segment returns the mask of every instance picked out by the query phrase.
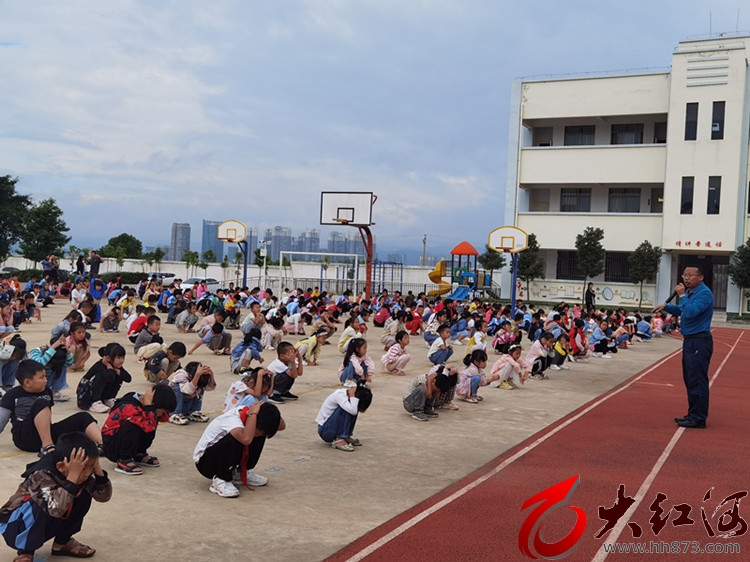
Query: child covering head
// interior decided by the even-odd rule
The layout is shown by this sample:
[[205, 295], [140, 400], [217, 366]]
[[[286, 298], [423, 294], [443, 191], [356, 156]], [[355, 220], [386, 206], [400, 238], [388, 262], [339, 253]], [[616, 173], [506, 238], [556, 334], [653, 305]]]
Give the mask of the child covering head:
[[74, 431], [82, 431], [99, 446], [102, 442], [102, 435], [93, 417], [88, 412], [79, 412], [52, 425], [51, 420], [51, 409], [54, 404], [52, 391], [46, 386], [46, 374], [44, 366], [31, 359], [20, 362], [16, 375], [19, 385], [9, 390], [0, 400], [0, 433], [10, 420], [13, 442], [19, 449], [29, 452], [39, 452], [46, 454], [55, 448], [54, 443], [60, 435]]
[[267, 368], [274, 376], [273, 387], [273, 393], [269, 396], [269, 401], [277, 404], [297, 400], [298, 397], [290, 392], [297, 378], [303, 375], [303, 362], [300, 350], [296, 349], [295, 346], [288, 342], [282, 342], [278, 345], [277, 352], [278, 358], [270, 363]]
[[[242, 401], [244, 405], [250, 405], [256, 401], [267, 401], [268, 396], [273, 392], [273, 375], [266, 369], [259, 367], [255, 368], [243, 367], [240, 371], [241, 378], [233, 383], [228, 390], [222, 411], [225, 412], [238, 406]], [[253, 400], [248, 400], [249, 396]]]
[[104, 445], [103, 450], [105, 456], [117, 465], [114, 471], [128, 475], [140, 475], [143, 471], [141, 467], [160, 467], [159, 459], [148, 454], [147, 450], [153, 442], [159, 421], [168, 421], [169, 413], [176, 409], [176, 399], [173, 391], [167, 384], [157, 384], [143, 394], [133, 392], [125, 395], [117, 401], [102, 428]]
[[268, 482], [267, 478], [254, 472], [267, 438], [271, 438], [286, 427], [277, 406], [259, 400], [252, 405], [230, 409], [213, 420], [205, 429], [193, 452], [193, 459], [199, 472], [207, 478], [211, 479], [210, 491], [221, 497], [229, 498], [239, 496], [239, 491], [235, 485], [241, 483], [247, 486], [263, 486]]
[[119, 392], [123, 382], [131, 382], [131, 376], [123, 367], [126, 351], [120, 344], [112, 342], [98, 350], [101, 359], [90, 368], [80, 381], [76, 392], [78, 408], [96, 413], [106, 413], [112, 408], [115, 402], [115, 398]]
[[210, 366], [194, 361], [187, 364], [185, 368], [176, 370], [167, 380], [174, 393], [176, 400], [176, 406], [169, 419], [170, 423], [178, 425], [187, 425], [190, 421], [204, 423], [209, 422], [209, 417], [201, 412], [202, 406], [202, 398], [205, 391], [215, 390], [216, 384], [213, 371]]
[[96, 551], [72, 538], [81, 528], [92, 501], [105, 502], [111, 498], [112, 486], [106, 472], [101, 468], [96, 444], [84, 434], [79, 432], [69, 432], [59, 437], [54, 451], [29, 466], [22, 476], [24, 480], [14, 494], [0, 510], [0, 530], [8, 546], [17, 550], [16, 562], [33, 562], [35, 550], [39, 549], [48, 539], [53, 538], [51, 555], [63, 555], [81, 558], [92, 557]]
[[485, 351], [480, 350], [476, 350], [465, 356], [463, 361], [465, 368], [459, 372], [459, 381], [456, 390], [456, 395], [467, 403], [475, 404], [484, 399], [477, 394], [479, 386], [485, 386], [491, 382], [490, 378], [486, 376], [483, 370], [486, 366], [487, 362], [487, 355]]
[[262, 364], [264, 360], [261, 354], [263, 347], [261, 340], [261, 329], [254, 328], [244, 335], [243, 340], [232, 350], [230, 358], [230, 368], [233, 373], [239, 373], [240, 369], [250, 366], [253, 358]]
[[419, 375], [410, 382], [403, 396], [403, 405], [405, 410], [412, 414], [413, 419], [419, 421], [428, 421], [428, 419], [438, 417], [438, 413], [435, 411], [434, 404], [436, 398], [442, 393], [448, 393], [450, 386], [448, 377], [440, 373], [435, 370], [428, 373]]
[[324, 442], [329, 443], [335, 449], [350, 452], [354, 451], [354, 447], [363, 445], [360, 441], [353, 437], [353, 433], [358, 414], [367, 410], [372, 402], [372, 394], [369, 389], [361, 385], [357, 385], [336, 390], [325, 399], [316, 418], [318, 425], [318, 434]]

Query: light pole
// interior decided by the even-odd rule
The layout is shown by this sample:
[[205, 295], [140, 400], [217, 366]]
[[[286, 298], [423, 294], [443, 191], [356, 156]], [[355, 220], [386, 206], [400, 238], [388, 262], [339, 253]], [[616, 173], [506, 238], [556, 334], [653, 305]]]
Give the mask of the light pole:
[[261, 290], [265, 290], [266, 280], [266, 270], [267, 250], [267, 246], [271, 244], [271, 240], [270, 242], [265, 240], [258, 243], [261, 245], [260, 254], [263, 258], [263, 261], [261, 277]]

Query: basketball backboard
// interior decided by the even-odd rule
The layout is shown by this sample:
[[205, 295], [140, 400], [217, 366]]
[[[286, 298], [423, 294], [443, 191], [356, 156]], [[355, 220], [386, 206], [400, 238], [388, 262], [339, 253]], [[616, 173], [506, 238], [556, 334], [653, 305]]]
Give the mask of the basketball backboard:
[[346, 225], [359, 226], [368, 226], [372, 224], [372, 207], [374, 196], [372, 192], [321, 192], [321, 209], [320, 224], [336, 226]]
[[238, 220], [228, 220], [221, 223], [218, 227], [217, 237], [224, 242], [235, 243], [241, 242], [245, 240], [247, 232], [246, 226]]
[[517, 253], [525, 250], [528, 246], [528, 236], [526, 232], [514, 226], [504, 226], [496, 229], [489, 233], [488, 240], [488, 247], [499, 253]]

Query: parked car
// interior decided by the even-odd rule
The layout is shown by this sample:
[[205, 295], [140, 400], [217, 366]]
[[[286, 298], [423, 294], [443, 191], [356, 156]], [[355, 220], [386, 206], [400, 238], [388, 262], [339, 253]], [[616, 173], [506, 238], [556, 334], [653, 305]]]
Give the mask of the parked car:
[[222, 284], [217, 280], [213, 278], [192, 277], [182, 281], [181, 286], [183, 290], [192, 288], [195, 284], [205, 280], [207, 289], [209, 292], [214, 293], [219, 289], [222, 288]]
[[175, 273], [167, 272], [149, 272], [147, 275], [149, 280], [155, 276], [159, 281], [163, 287], [167, 287], [175, 281], [176, 277]]
[[20, 270], [19, 268], [11, 267], [12, 266], [3, 267], [1, 271], [0, 269], [0, 274], [5, 275], [13, 275], [17, 274]]

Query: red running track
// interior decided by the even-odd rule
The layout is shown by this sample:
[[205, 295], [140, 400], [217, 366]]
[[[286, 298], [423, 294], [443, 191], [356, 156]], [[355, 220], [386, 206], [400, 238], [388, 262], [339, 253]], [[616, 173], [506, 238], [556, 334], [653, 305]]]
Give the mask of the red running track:
[[[519, 531], [533, 507], [520, 511], [526, 500], [562, 481], [580, 475], [580, 482], [566, 503], [584, 511], [587, 523], [582, 536], [565, 561], [604, 560], [750, 560], [750, 531], [731, 538], [719, 537], [719, 522], [726, 524], [725, 532], [741, 531], [743, 521], [750, 525], [750, 499], [743, 498], [734, 510], [739, 519], [722, 514], [735, 508], [733, 499], [715, 512], [724, 498], [750, 489], [748, 472], [750, 413], [748, 406], [750, 383], [746, 368], [750, 361], [750, 332], [726, 328], [714, 330], [714, 353], [711, 364], [711, 408], [707, 429], [678, 429], [672, 418], [686, 414], [686, 401], [681, 368], [681, 352], [675, 352], [446, 489], [363, 536], [329, 558], [329, 562], [382, 561], [530, 561], [519, 549]], [[568, 508], [551, 511], [540, 526], [543, 541], [553, 544], [568, 535], [576, 523], [576, 514]], [[598, 507], [611, 508], [617, 499], [619, 485], [624, 485], [624, 495], [635, 500], [627, 513], [599, 539], [594, 537], [607, 522], [598, 516]], [[661, 553], [605, 553], [602, 545], [637, 543], [639, 548], [661, 549]], [[656, 536], [652, 523], [658, 515], [668, 521]], [[659, 515], [650, 509], [658, 494], [665, 495]], [[710, 554], [702, 551], [736, 549], [739, 544], [740, 553]], [[636, 524], [643, 533], [637, 539], [633, 535]], [[531, 554], [538, 553], [531, 540]], [[710, 537], [706, 524], [716, 535]], [[705, 513], [706, 523], [702, 520], [701, 507]]]

